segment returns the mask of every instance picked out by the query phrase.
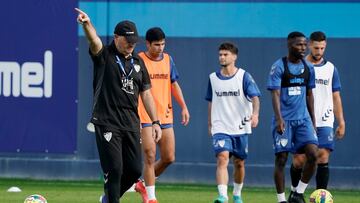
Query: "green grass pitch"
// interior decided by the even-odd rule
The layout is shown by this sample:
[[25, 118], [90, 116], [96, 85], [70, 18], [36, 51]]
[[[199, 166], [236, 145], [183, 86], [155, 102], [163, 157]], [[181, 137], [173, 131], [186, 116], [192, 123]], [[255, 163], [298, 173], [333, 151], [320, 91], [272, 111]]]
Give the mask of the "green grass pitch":
[[[98, 203], [99, 197], [102, 193], [102, 183], [99, 181], [51, 181], [37, 180], [15, 179], [0, 179], [0, 203], [22, 203], [27, 196], [33, 194], [42, 194], [48, 201], [48, 203]], [[180, 184], [168, 184], [160, 183], [157, 187], [157, 197], [160, 203], [211, 203], [217, 194], [215, 185]], [[276, 201], [275, 188], [262, 188], [246, 187], [246, 182], [243, 191], [243, 199], [245, 203], [275, 203]], [[360, 202], [360, 190], [330, 190], [330, 191], [334, 197], [334, 203], [351, 203]], [[121, 202], [136, 203], [141, 203], [141, 198], [136, 192], [128, 192], [123, 197]], [[18, 186], [23, 192], [13, 193], [7, 192], [7, 189], [12, 186]], [[309, 193], [313, 190], [311, 187], [305, 195], [309, 198]], [[232, 189], [230, 186], [229, 191], [229, 196]]]

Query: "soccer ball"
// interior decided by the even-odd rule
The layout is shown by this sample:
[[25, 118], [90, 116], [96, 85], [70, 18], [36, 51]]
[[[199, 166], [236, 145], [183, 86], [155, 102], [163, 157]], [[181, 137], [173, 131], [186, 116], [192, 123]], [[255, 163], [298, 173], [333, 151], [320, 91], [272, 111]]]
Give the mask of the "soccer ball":
[[316, 189], [310, 196], [310, 203], [333, 203], [333, 198], [330, 192], [324, 189]]
[[32, 195], [31, 195], [26, 198], [24, 202], [25, 203], [47, 203], [47, 201], [43, 196], [36, 194]]

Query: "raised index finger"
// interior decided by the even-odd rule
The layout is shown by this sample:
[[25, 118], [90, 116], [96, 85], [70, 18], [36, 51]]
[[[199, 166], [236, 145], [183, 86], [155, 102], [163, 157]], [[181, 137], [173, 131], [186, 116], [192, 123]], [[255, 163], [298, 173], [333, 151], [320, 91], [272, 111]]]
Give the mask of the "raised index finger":
[[78, 12], [78, 13], [83, 14], [85, 15], [86, 13], [81, 10], [77, 8], [74, 9]]

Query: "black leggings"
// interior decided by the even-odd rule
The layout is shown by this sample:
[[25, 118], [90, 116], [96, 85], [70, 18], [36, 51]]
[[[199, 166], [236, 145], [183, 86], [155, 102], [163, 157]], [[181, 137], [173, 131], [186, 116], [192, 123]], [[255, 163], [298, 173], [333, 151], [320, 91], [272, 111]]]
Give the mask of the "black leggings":
[[104, 190], [108, 203], [118, 203], [121, 197], [136, 181], [141, 176], [142, 168], [142, 154], [140, 140], [140, 134], [136, 132], [124, 131], [115, 132], [108, 129], [104, 126], [95, 125], [95, 130], [97, 146], [99, 154], [101, 166], [104, 173]]

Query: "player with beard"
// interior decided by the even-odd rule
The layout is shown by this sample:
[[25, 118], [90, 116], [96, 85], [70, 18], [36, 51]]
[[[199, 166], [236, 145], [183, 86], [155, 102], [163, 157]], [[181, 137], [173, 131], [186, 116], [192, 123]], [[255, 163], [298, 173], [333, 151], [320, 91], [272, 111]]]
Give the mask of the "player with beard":
[[317, 149], [318, 143], [314, 126], [315, 121], [314, 110], [314, 98], [311, 90], [315, 87], [315, 76], [313, 66], [304, 60], [307, 43], [304, 34], [297, 32], [292, 32], [287, 36], [288, 55], [279, 59], [272, 65], [267, 84], [267, 89], [271, 91], [273, 109], [275, 114], [272, 123], [272, 128], [273, 144], [275, 152], [275, 162], [274, 177], [277, 193], [278, 202], [286, 203], [285, 192], [285, 179], [284, 170], [287, 160], [289, 152], [305, 153], [307, 160], [304, 166], [303, 174], [296, 190], [289, 202], [305, 202], [303, 194], [312, 176], [316, 169]]
[[[338, 123], [338, 126], [335, 131], [335, 135], [337, 139], [342, 139], [345, 134], [345, 123], [340, 93], [341, 86], [338, 72], [335, 66], [324, 58], [324, 53], [327, 45], [326, 36], [323, 32], [318, 31], [312, 33], [310, 37], [310, 44], [309, 42], [310, 54], [305, 58], [314, 65], [316, 82], [316, 86], [313, 90], [315, 107], [315, 113], [318, 141], [319, 139], [319, 148], [316, 178], [316, 189], [327, 189], [329, 178], [329, 158], [330, 154], [334, 149], [335, 142], [334, 139], [333, 125], [334, 121], [334, 115]], [[295, 154], [293, 158], [293, 163], [290, 170], [292, 181], [292, 191], [295, 191], [302, 172], [302, 168], [306, 158], [300, 154]]]

